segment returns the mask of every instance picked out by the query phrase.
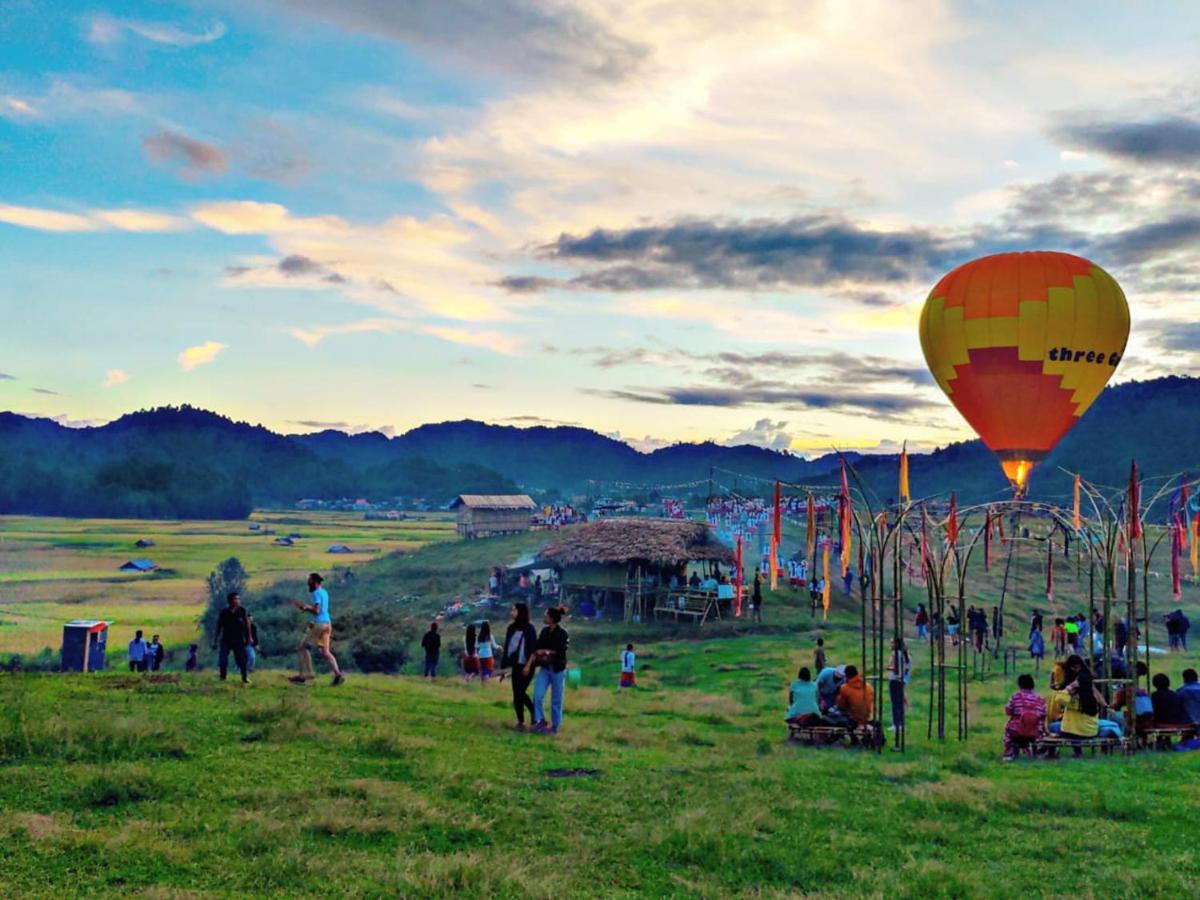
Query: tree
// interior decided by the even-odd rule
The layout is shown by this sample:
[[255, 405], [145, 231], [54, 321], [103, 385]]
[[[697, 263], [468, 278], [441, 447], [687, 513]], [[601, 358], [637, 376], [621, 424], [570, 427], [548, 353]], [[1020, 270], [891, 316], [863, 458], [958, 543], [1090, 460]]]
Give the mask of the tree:
[[243, 593], [249, 576], [237, 557], [230, 557], [217, 565], [207, 578], [208, 604], [201, 618], [200, 625], [206, 640], [211, 641], [214, 635], [219, 613], [227, 604], [227, 598], [230, 593]]

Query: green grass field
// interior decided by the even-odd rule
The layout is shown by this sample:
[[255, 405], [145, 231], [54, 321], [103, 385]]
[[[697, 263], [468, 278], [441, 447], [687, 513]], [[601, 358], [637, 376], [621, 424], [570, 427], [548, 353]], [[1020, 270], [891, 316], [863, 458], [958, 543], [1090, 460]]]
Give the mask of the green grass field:
[[[454, 537], [453, 520], [439, 513], [399, 522], [365, 521], [357, 513], [291, 512], [258, 512], [248, 521], [204, 522], [58, 519], [37, 517], [0, 517], [0, 654], [35, 652], [60, 646], [63, 623], [79, 617], [112, 620], [119, 634], [139, 628], [159, 634], [168, 645], [185, 644], [196, 636], [195, 621], [207, 599], [203, 581], [219, 561], [236, 555], [250, 574], [252, 589], [316, 569], [324, 571], [354, 567], [396, 551], [409, 550]], [[129, 559], [150, 557], [161, 569], [149, 574], [119, 572], [119, 567]], [[294, 532], [303, 535], [292, 547], [275, 546], [274, 538]], [[325, 551], [335, 542], [349, 546], [354, 553], [333, 556]], [[155, 540], [155, 546], [144, 550], [134, 546], [139, 539]], [[261, 525], [259, 532], [248, 529], [251, 522]]]
[[[705, 627], [569, 622], [583, 687], [568, 691], [564, 730], [556, 739], [514, 733], [506, 685], [468, 685], [452, 677], [431, 685], [413, 677], [352, 676], [342, 688], [288, 686], [281, 671], [262, 671], [250, 689], [218, 684], [211, 670], [165, 685], [119, 676], [0, 676], [0, 875], [9, 895], [286, 896], [316, 892], [346, 896], [981, 896], [1191, 896], [1200, 877], [1192, 827], [1200, 798], [1198, 754], [1141, 754], [1133, 757], [1000, 763], [1001, 707], [1014, 685], [999, 674], [969, 682], [971, 732], [966, 742], [927, 740], [928, 650], [915, 648], [905, 755], [787, 746], [782, 721], [787, 683], [823, 634], [835, 661], [858, 661], [857, 607], [836, 591], [830, 622], [811, 619], [806, 597], [784, 590], [769, 596], [763, 626], [728, 621]], [[383, 601], [412, 592], [414, 621], [481, 583], [489, 565], [511, 560], [542, 539], [530, 535], [464, 544], [436, 544], [360, 567], [356, 582], [333, 596], [360, 594]], [[1029, 550], [1009, 612], [1016, 644], [1031, 606], [1040, 605], [1038, 573], [1045, 560]], [[615, 690], [617, 652], [629, 639], [639, 646], [639, 689], [623, 696]], [[1154, 667], [1176, 676], [1196, 655], [1155, 656]], [[1055, 603], [1077, 607], [1081, 594], [1064, 571]], [[980, 602], [993, 596], [994, 571], [978, 582]], [[462, 633], [458, 621], [445, 626], [453, 641]]]

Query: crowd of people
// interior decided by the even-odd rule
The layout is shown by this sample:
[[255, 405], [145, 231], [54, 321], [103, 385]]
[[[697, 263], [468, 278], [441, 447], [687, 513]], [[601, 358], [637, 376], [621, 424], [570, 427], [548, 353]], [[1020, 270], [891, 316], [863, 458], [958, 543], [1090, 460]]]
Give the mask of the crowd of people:
[[[1151, 679], [1152, 693], [1139, 685], [1149, 673], [1145, 663], [1137, 663], [1135, 680], [1123, 684], [1109, 700], [1099, 688], [1087, 663], [1079, 654], [1071, 654], [1063, 661], [1056, 663], [1049, 676], [1049, 697], [1044, 697], [1037, 692], [1033, 675], [1019, 675], [1018, 688], [1004, 707], [1007, 720], [1003, 736], [1003, 760], [1013, 760], [1021, 750], [1050, 735], [1074, 741], [1096, 738], [1122, 738], [1126, 736], [1126, 709], [1131, 706], [1135, 732], [1144, 734], [1151, 730], [1163, 732], [1177, 731], [1184, 736], [1194, 735], [1200, 727], [1200, 682], [1196, 670], [1189, 668], [1183, 672], [1183, 687], [1172, 691], [1169, 675], [1158, 673]], [[1075, 755], [1082, 754], [1081, 746], [1074, 745]]]

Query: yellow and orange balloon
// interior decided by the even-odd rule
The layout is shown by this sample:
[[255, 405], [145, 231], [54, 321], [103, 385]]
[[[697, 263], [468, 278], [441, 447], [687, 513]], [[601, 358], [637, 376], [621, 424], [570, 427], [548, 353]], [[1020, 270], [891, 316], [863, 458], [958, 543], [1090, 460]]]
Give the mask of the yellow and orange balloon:
[[1065, 253], [1040, 251], [992, 255], [964, 264], [941, 278], [927, 299], [920, 318], [920, 339], [929, 370], [950, 400], [996, 456], [1018, 495], [1024, 492], [1031, 469], [1044, 459], [1099, 395], [1124, 355], [1130, 324], [1129, 308], [1121, 288], [1107, 272], [1086, 259]]

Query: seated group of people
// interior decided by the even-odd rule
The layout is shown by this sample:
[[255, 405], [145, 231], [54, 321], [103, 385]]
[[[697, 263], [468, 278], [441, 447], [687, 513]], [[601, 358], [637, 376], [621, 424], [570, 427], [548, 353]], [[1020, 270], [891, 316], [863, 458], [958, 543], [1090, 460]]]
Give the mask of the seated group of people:
[[797, 679], [791, 683], [789, 691], [789, 706], [786, 716], [789, 725], [842, 727], [849, 729], [868, 724], [872, 718], [874, 707], [873, 689], [865, 680], [854, 665], [825, 666], [818, 672], [815, 682], [808, 667], [800, 668]]
[[[1200, 684], [1195, 670], [1184, 671], [1184, 686], [1179, 692], [1171, 691], [1169, 677], [1159, 672], [1152, 681], [1155, 690], [1149, 694], [1135, 682], [1118, 689], [1110, 704], [1095, 684], [1094, 678], [1085, 661], [1079, 655], [1070, 655], [1065, 662], [1056, 664], [1050, 676], [1051, 695], [1048, 701], [1036, 692], [1033, 677], [1025, 673], [1018, 678], [1018, 688], [1004, 708], [1008, 717], [1003, 738], [1003, 759], [1012, 761], [1020, 749], [1048, 735], [1055, 735], [1070, 739], [1123, 738], [1125, 734], [1124, 716], [1117, 714], [1132, 702], [1138, 733], [1153, 728], [1192, 732], [1200, 722]], [[1149, 673], [1144, 663], [1137, 663], [1138, 679]]]

